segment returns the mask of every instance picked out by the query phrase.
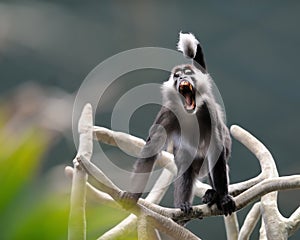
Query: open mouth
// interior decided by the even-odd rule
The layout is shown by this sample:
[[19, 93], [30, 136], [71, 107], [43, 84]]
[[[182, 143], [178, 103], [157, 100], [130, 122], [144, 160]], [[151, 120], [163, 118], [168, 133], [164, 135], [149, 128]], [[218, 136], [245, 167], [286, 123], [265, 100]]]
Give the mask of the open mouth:
[[179, 88], [178, 90], [180, 94], [184, 97], [185, 101], [184, 106], [187, 111], [192, 111], [194, 110], [196, 105], [195, 102], [195, 93], [194, 88], [190, 82], [186, 80], [182, 80], [179, 84]]

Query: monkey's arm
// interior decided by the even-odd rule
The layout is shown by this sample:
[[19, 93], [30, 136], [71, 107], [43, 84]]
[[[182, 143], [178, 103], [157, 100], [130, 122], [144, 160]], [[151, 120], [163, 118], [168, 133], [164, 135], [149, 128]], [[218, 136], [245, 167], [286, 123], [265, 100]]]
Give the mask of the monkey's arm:
[[219, 209], [223, 211], [225, 215], [231, 214], [235, 209], [235, 204], [233, 199], [228, 193], [229, 178], [228, 175], [228, 166], [227, 164], [231, 149], [231, 141], [228, 129], [225, 125], [223, 121], [221, 113], [218, 108], [215, 108], [216, 104], [206, 101], [207, 107], [210, 114], [212, 130], [208, 156], [209, 172], [209, 176], [211, 184], [213, 189], [208, 190], [205, 194], [203, 198], [203, 202], [211, 205], [216, 203]]
[[209, 159], [209, 164], [213, 164], [210, 170], [209, 175], [210, 182], [213, 188], [206, 191], [206, 192], [202, 199], [203, 203], [207, 203], [210, 206], [216, 203], [218, 208], [223, 211], [226, 216], [231, 213], [235, 211], [236, 206], [234, 201], [232, 197], [228, 193], [228, 186], [229, 184], [227, 160], [225, 150], [224, 148], [215, 162], [214, 163], [213, 159]]
[[141, 151], [140, 156], [135, 163], [131, 181], [131, 188], [129, 192], [125, 192], [122, 199], [129, 199], [136, 202], [143, 192], [147, 183], [154, 165], [156, 159], [158, 155], [162, 150], [165, 145], [168, 135], [176, 126], [176, 120], [174, 114], [170, 110], [165, 107], [162, 107], [149, 131], [149, 135], [146, 141], [145, 145]]

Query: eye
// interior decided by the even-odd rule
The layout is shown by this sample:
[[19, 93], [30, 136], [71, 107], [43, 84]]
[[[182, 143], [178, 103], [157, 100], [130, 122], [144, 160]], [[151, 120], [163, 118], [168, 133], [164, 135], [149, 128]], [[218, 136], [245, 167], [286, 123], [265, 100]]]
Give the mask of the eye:
[[175, 79], [176, 78], [180, 77], [181, 74], [182, 76], [182, 71], [176, 71], [174, 74]]
[[191, 69], [185, 69], [184, 72], [186, 75], [190, 75], [194, 73], [193, 72]]

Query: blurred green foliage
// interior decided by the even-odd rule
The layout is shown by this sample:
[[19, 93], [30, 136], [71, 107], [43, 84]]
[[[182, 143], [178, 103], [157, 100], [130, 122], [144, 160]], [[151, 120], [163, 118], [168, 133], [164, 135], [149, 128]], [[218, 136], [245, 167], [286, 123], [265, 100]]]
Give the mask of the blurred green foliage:
[[[27, 129], [18, 133], [14, 132], [9, 132], [5, 126], [4, 118], [0, 115], [0, 142], [1, 146], [0, 155], [0, 176], [1, 186], [0, 209], [0, 224], [1, 228], [0, 235], [0, 240], [39, 239], [48, 240], [67, 239], [69, 207], [69, 188], [64, 192], [52, 190], [45, 186], [43, 176], [38, 176], [42, 158], [49, 147], [49, 138], [46, 133], [40, 129]], [[88, 239], [95, 239], [123, 219], [126, 214], [105, 206], [99, 206], [96, 204], [87, 204], [87, 228]], [[134, 235], [130, 236], [124, 236], [124, 239], [135, 239]]]

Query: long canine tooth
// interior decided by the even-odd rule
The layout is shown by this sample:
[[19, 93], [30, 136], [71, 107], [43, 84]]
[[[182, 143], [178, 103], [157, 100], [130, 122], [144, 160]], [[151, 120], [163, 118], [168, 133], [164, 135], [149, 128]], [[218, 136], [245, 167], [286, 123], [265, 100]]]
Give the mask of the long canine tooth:
[[192, 92], [193, 90], [193, 88], [191, 84], [189, 84], [189, 87]]

